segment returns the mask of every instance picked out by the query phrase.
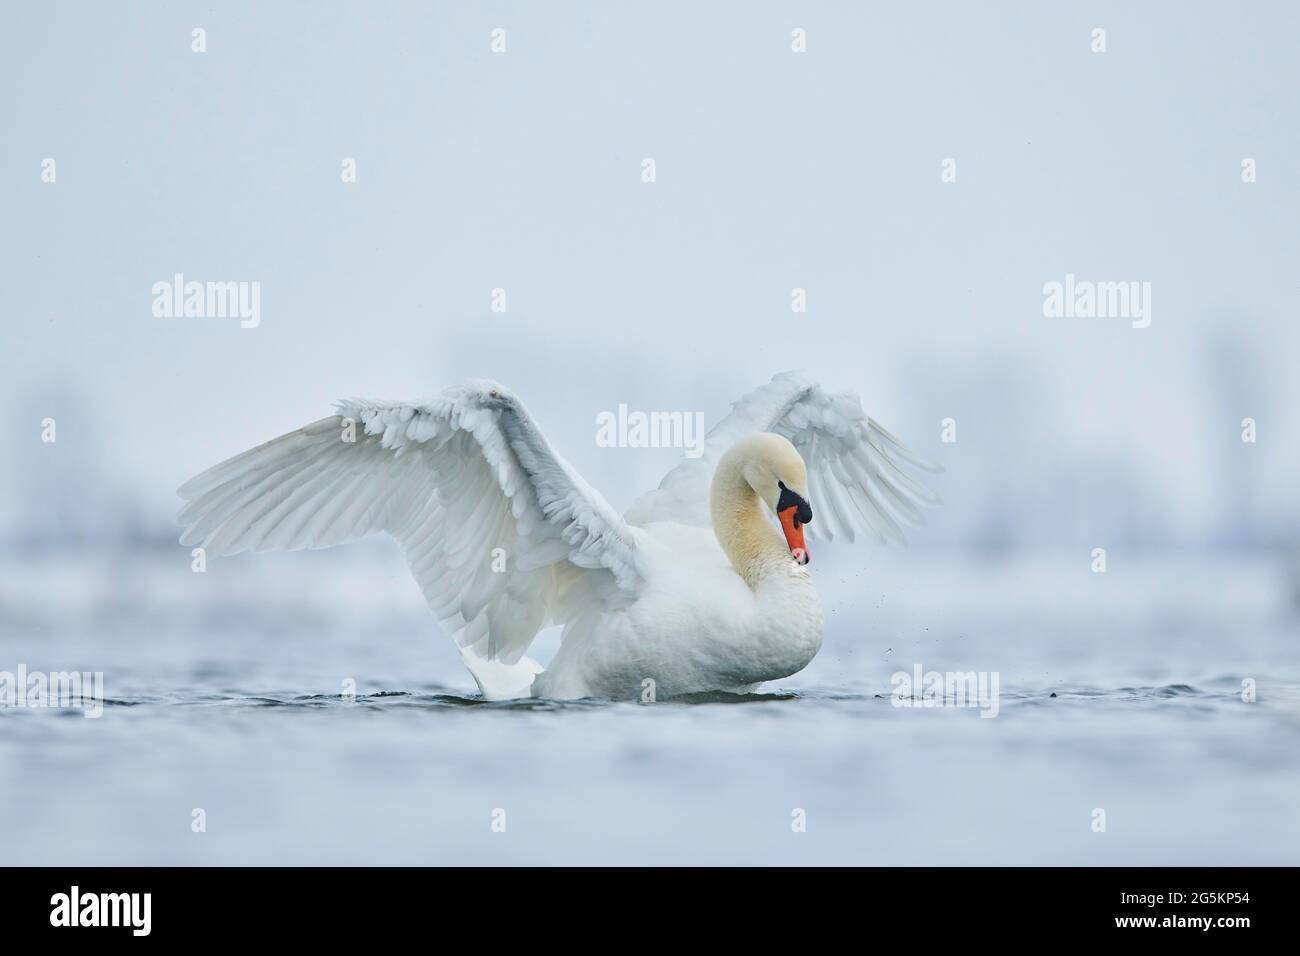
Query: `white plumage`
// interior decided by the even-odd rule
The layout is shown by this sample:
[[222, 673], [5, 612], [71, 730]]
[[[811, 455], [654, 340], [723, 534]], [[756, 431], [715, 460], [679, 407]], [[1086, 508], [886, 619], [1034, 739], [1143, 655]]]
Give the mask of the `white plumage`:
[[[429, 403], [341, 402], [333, 415], [221, 463], [182, 485], [181, 544], [205, 547], [210, 555], [328, 547], [382, 531], [396, 538], [434, 615], [455, 641], [485, 696], [641, 697], [749, 687], [802, 669], [821, 644], [821, 611], [808, 574], [796, 565], [770, 517], [757, 522], [757, 503], [776, 511], [779, 481], [813, 504], [819, 535], [864, 533], [881, 542], [902, 540], [901, 524], [921, 523], [919, 504], [938, 500], [902, 467], [931, 468], [865, 415], [855, 395], [829, 395], [815, 384], [787, 372], [738, 401], [731, 414], [709, 432], [701, 457], [684, 460], [622, 517], [550, 447], [515, 395], [496, 383], [478, 380], [454, 387]], [[539, 629], [564, 624], [561, 649], [546, 672], [524, 654]], [[743, 479], [715, 482], [722, 469]], [[767, 433], [781, 438], [744, 441]]]

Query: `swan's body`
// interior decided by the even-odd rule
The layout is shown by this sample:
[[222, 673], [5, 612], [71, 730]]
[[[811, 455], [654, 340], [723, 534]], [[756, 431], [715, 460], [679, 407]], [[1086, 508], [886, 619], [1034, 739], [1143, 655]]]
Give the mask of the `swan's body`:
[[[818, 653], [824, 632], [821, 606], [807, 564], [802, 532], [817, 502], [819, 535], [867, 533], [883, 541], [902, 538], [896, 518], [919, 524], [918, 502], [936, 499], [899, 466], [905, 462], [928, 468], [864, 414], [855, 395], [828, 395], [816, 385], [786, 373], [742, 399], [708, 435], [702, 456], [686, 460], [621, 517], [549, 447], [516, 397], [494, 382], [470, 382], [426, 404], [347, 402], [334, 415], [217, 465], [181, 487], [183, 544], [204, 546], [210, 554], [325, 547], [384, 530], [398, 540], [432, 610], [453, 637], [483, 694], [492, 699], [518, 697], [644, 699], [718, 690], [741, 691], [798, 672]], [[563, 624], [561, 648], [545, 671], [524, 654], [540, 628]]]
[[711, 530], [661, 523], [645, 528], [639, 542], [644, 550], [657, 552], [645, 569], [653, 585], [625, 611], [608, 617], [600, 629], [566, 637], [550, 666], [537, 677], [532, 689], [536, 696], [564, 699], [594, 696], [637, 700], [651, 685], [659, 698], [712, 690], [747, 691], [764, 682], [791, 675], [806, 666], [821, 647], [823, 628], [822, 608], [810, 574], [789, 570], [797, 567], [786, 554], [752, 591], [727, 561]]

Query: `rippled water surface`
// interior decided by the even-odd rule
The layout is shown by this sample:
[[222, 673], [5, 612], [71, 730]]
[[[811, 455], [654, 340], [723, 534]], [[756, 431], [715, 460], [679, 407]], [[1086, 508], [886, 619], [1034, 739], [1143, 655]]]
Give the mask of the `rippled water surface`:
[[[705, 695], [682, 702], [483, 702], [390, 552], [364, 548], [343, 557], [313, 554], [231, 559], [191, 575], [187, 556], [167, 553], [8, 561], [1, 591], [0, 670], [102, 670], [107, 700], [98, 720], [67, 710], [0, 708], [0, 754], [8, 771], [0, 795], [0, 843], [13, 863], [878, 863], [1298, 863], [1300, 856], [1300, 677], [1293, 579], [1280, 564], [1148, 561], [1121, 574], [1093, 575], [1067, 561], [951, 562], [905, 553], [873, 553], [870, 571], [848, 550], [828, 554], [818, 574], [829, 617], [826, 645], [810, 669], [749, 696]], [[923, 669], [997, 672], [1000, 692], [996, 718], [981, 718], [979, 708], [900, 709], [890, 700], [891, 674]], [[193, 832], [194, 811], [202, 809], [207, 831]]]

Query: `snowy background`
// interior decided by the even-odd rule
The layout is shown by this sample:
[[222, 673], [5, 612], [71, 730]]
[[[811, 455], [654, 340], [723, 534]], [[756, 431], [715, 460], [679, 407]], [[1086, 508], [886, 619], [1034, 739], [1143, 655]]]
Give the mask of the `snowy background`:
[[[1291, 862], [1300, 858], [1300, 646], [1300, 379], [1291, 372], [1300, 356], [1300, 14], [1291, 4], [792, 4], [394, 4], [33, 4], [6, 8], [0, 31], [0, 317], [0, 398], [8, 423], [0, 492], [0, 669], [103, 669], [111, 706], [100, 720], [0, 710], [0, 756], [17, 771], [0, 793], [0, 839], [18, 862]], [[946, 502], [905, 551], [823, 544], [814, 567], [830, 613], [826, 646], [809, 670], [773, 687], [800, 697], [741, 705], [486, 707], [464, 703], [473, 685], [385, 542], [329, 552], [216, 560], [196, 576], [170, 525], [177, 485], [207, 465], [323, 415], [339, 397], [420, 398], [466, 376], [492, 376], [519, 392], [558, 451], [621, 510], [674, 464], [675, 451], [597, 448], [595, 415], [618, 408], [700, 411], [711, 426], [738, 396], [791, 366], [861, 395], [868, 412], [947, 471], [935, 481]], [[890, 708], [889, 674], [913, 665], [1000, 671], [1006, 700], [999, 719]], [[178, 272], [194, 279], [260, 281], [262, 320], [154, 318], [151, 285]], [[1043, 285], [1066, 277], [1152, 283], [1152, 323], [1043, 317]], [[347, 707], [332, 697], [349, 677], [370, 697]], [[494, 807], [511, 811], [507, 835], [487, 830]], [[790, 833], [792, 807], [808, 810], [808, 834]], [[193, 807], [209, 811], [208, 833], [190, 832]], [[1258, 681], [1259, 702], [1240, 702], [1242, 679]], [[808, 313], [790, 311], [793, 288], [807, 289]], [[1109, 813], [1105, 835], [1088, 827], [1095, 807]], [[792, 29], [807, 30], [807, 53], [791, 52]], [[41, 442], [42, 419], [57, 420], [57, 443]], [[490, 312], [492, 289], [506, 289], [507, 312]], [[1095, 547], [1107, 549], [1107, 573], [1090, 571]], [[956, 159], [957, 182], [940, 181], [943, 159]], [[939, 440], [944, 418], [956, 420], [957, 442]], [[642, 159], [655, 159], [657, 182], [641, 182]]]

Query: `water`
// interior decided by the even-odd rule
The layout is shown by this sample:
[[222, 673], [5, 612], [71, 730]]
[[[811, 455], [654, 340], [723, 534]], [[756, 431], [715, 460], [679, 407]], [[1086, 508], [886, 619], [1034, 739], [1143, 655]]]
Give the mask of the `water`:
[[[7, 862], [28, 864], [453, 863], [1283, 864], [1300, 862], [1300, 673], [1292, 579], [1272, 562], [1155, 558], [1098, 575], [1066, 558], [972, 561], [906, 552], [821, 549], [817, 571], [829, 614], [827, 644], [809, 670], [744, 698], [710, 694], [684, 702], [482, 702], [390, 549], [362, 547], [330, 553], [230, 558], [193, 575], [182, 549], [5, 560], [0, 588], [0, 670], [103, 670], [107, 700], [99, 720], [68, 710], [0, 709], [0, 840]], [[927, 670], [996, 671], [1001, 679], [998, 715], [986, 720], [977, 709], [905, 709], [890, 701], [890, 675], [919, 663]], [[1245, 679], [1255, 680], [1258, 700], [1242, 702]], [[205, 814], [206, 832], [191, 830], [196, 808]], [[1105, 812], [1105, 832], [1093, 832], [1097, 809]], [[807, 832], [792, 831], [801, 810]]]

